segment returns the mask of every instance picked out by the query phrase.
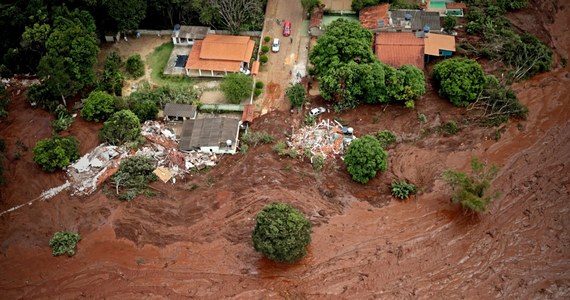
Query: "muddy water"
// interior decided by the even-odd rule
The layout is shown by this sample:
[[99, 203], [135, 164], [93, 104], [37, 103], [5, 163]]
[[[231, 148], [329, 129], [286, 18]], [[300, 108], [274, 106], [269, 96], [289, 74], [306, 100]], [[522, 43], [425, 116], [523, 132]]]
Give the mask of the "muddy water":
[[[302, 298], [403, 299], [463, 298], [474, 299], [503, 298], [545, 299], [570, 297], [570, 204], [570, 126], [569, 69], [560, 68], [516, 85], [515, 90], [531, 112], [527, 121], [509, 124], [498, 142], [488, 138], [494, 130], [466, 130], [454, 137], [429, 136], [418, 142], [403, 143], [390, 150], [390, 170], [365, 186], [352, 183], [340, 162], [329, 162], [322, 173], [312, 171], [307, 162], [278, 158], [267, 145], [251, 148], [247, 154], [224, 158], [222, 164], [210, 172], [192, 176], [180, 185], [154, 184], [153, 188], [162, 192], [158, 197], [138, 199], [130, 203], [122, 203], [108, 196], [105, 187], [88, 198], [72, 198], [64, 194], [0, 217], [0, 299], [100, 298], [121, 299], [185, 299], [189, 297], [212, 299]], [[250, 240], [254, 213], [273, 200], [285, 201], [299, 207], [315, 225], [308, 257], [293, 266], [272, 263], [253, 251]], [[500, 164], [502, 171], [492, 187], [503, 192], [503, 197], [477, 218], [466, 215], [449, 203], [450, 193], [438, 177], [445, 168], [465, 168], [473, 155]], [[8, 168], [13, 179], [2, 190], [2, 208], [20, 204], [40, 193], [43, 187], [59, 185], [63, 178], [59, 173], [47, 176], [36, 169], [29, 153], [18, 160], [9, 160]], [[365, 107], [342, 116], [362, 132], [389, 128], [412, 138], [421, 130], [415, 116], [406, 110]], [[50, 133], [36, 124], [49, 124], [49, 115], [28, 109], [17, 96], [11, 106], [11, 117], [0, 129], [12, 152], [18, 138], [30, 144]], [[52, 258], [47, 243], [52, 233], [61, 229], [78, 230], [83, 237], [75, 257]], [[431, 92], [417, 107], [432, 123], [461, 118]], [[393, 178], [406, 178], [419, 183], [424, 191], [415, 198], [404, 202], [391, 201], [386, 188]], [[281, 140], [296, 116], [274, 113], [256, 120], [255, 129], [269, 131]], [[87, 123], [73, 125], [72, 132], [82, 141], [82, 151], [95, 144], [96, 126]], [[569, 52], [570, 34], [548, 22], [545, 26], [560, 54]], [[555, 20], [570, 20], [568, 7], [557, 11]]]

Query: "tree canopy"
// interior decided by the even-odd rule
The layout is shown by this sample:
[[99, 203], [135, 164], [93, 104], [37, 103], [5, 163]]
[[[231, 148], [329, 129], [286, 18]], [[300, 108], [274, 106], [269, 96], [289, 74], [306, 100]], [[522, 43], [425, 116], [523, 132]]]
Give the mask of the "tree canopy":
[[367, 135], [352, 141], [348, 148], [344, 161], [347, 167], [348, 172], [352, 175], [352, 179], [360, 183], [365, 184], [371, 179], [376, 176], [377, 171], [385, 171], [387, 168], [387, 164], [388, 156], [386, 151], [382, 147], [379, 141], [372, 136]]
[[456, 106], [465, 107], [476, 100], [486, 84], [485, 74], [481, 66], [476, 61], [465, 58], [454, 58], [445, 60], [437, 64], [433, 69], [433, 76], [439, 88], [439, 95], [446, 97]]
[[275, 202], [264, 207], [262, 211], [257, 214], [256, 218], [256, 225], [252, 235], [252, 239], [255, 250], [261, 252], [268, 258], [275, 261], [292, 263], [298, 261], [306, 255], [306, 248], [311, 240], [311, 224], [301, 212], [289, 205]]
[[231, 103], [238, 104], [244, 99], [250, 96], [252, 92], [253, 86], [253, 80], [251, 77], [241, 73], [232, 73], [225, 76], [220, 85], [220, 87], [225, 96]]
[[107, 10], [110, 16], [116, 21], [117, 25], [117, 29], [122, 32], [132, 31], [138, 29], [139, 23], [146, 17], [147, 1], [145, 0], [103, 0], [103, 4], [107, 7]]
[[114, 145], [121, 145], [128, 142], [135, 142], [142, 138], [140, 121], [136, 115], [129, 110], [122, 110], [115, 113], [105, 122], [103, 127], [100, 131], [99, 135], [101, 142], [105, 142]]
[[300, 83], [296, 83], [286, 89], [286, 94], [289, 99], [292, 106], [293, 107], [301, 107], [305, 102], [307, 97], [306, 96], [306, 92], [304, 88]]
[[83, 107], [81, 111], [81, 116], [85, 119], [89, 121], [93, 121], [97, 122], [107, 120], [114, 112], [115, 108], [114, 103], [115, 101], [113, 96], [103, 91], [92, 91], [89, 96], [85, 102]]
[[37, 164], [41, 166], [44, 171], [52, 172], [66, 167], [79, 158], [79, 141], [73, 137], [55, 137], [44, 139], [37, 142], [33, 150], [34, 160]]

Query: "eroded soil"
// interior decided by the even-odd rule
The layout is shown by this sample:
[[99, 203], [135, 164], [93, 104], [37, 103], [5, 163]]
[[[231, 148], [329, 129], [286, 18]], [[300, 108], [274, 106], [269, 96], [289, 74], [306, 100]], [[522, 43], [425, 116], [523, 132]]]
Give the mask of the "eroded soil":
[[[0, 299], [91, 298], [126, 299], [233, 298], [244, 299], [279, 298], [486, 299], [490, 298], [561, 299], [570, 297], [570, 88], [570, 68], [559, 68], [513, 86], [521, 100], [530, 109], [527, 121], [514, 121], [500, 128], [501, 136], [497, 142], [495, 129], [466, 126], [458, 135], [422, 134], [422, 130], [454, 119], [462, 124], [463, 116], [431, 90], [418, 102], [416, 112], [393, 106], [365, 106], [339, 116], [360, 135], [386, 128], [397, 132], [404, 141], [389, 150], [389, 170], [364, 186], [351, 181], [341, 161], [328, 161], [323, 171], [316, 173], [306, 161], [279, 158], [268, 145], [253, 147], [244, 155], [226, 156], [216, 168], [173, 185], [158, 182], [151, 185], [160, 195], [125, 203], [114, 199], [106, 186], [86, 198], [71, 197], [64, 192], [46, 201], [39, 201], [0, 217]], [[31, 149], [37, 140], [50, 135], [50, 115], [40, 110], [32, 110], [16, 87], [11, 88], [13, 99], [9, 106], [10, 116], [0, 124], [0, 134], [7, 141], [6, 176], [9, 184], [1, 187], [1, 211], [35, 198], [45, 189], [65, 182], [64, 172], [47, 175], [32, 162]], [[291, 203], [305, 213], [315, 225], [308, 257], [293, 265], [274, 264], [254, 251], [250, 239], [255, 214], [265, 205], [276, 200]], [[448, 168], [466, 169], [473, 155], [501, 165], [501, 171], [492, 188], [502, 191], [503, 197], [491, 205], [488, 212], [477, 217], [468, 216], [450, 202], [451, 192], [440, 179], [441, 172]], [[569, 52], [570, 35], [559, 23], [570, 18], [568, 7], [558, 7], [553, 18], [548, 20], [539, 16], [552, 13], [547, 1], [541, 1], [523, 13], [541, 21], [559, 56]], [[265, 130], [283, 140], [291, 125], [300, 121], [301, 115], [275, 111], [255, 120], [252, 130]], [[83, 237], [75, 257], [52, 257], [48, 242], [53, 232], [64, 229], [79, 231]], [[394, 178], [405, 178], [421, 186], [421, 194], [405, 202], [394, 201], [389, 195], [388, 185]], [[76, 121], [68, 133], [79, 137], [82, 154], [97, 145], [98, 124]], [[31, 148], [17, 160], [13, 156], [18, 139]], [[429, 122], [422, 125], [417, 119], [418, 112], [425, 114]]]

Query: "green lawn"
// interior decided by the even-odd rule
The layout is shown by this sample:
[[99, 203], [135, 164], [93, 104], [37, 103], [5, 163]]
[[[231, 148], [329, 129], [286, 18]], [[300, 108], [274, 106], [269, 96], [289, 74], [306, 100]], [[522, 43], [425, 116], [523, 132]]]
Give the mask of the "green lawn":
[[192, 79], [186, 76], [166, 75], [163, 74], [163, 71], [169, 59], [171, 53], [175, 45], [171, 42], [167, 42], [156, 48], [147, 59], [147, 64], [151, 69], [151, 73], [150, 75], [152, 83], [161, 86], [169, 85], [173, 87], [188, 87], [188, 85], [192, 83]]

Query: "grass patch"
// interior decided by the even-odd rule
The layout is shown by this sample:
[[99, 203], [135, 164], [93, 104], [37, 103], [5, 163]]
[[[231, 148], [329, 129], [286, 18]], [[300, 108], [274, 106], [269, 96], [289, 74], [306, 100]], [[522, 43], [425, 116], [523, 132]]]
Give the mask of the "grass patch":
[[151, 73], [150, 75], [152, 82], [160, 86], [169, 85], [173, 87], [188, 87], [188, 85], [192, 83], [192, 79], [190, 77], [183, 75], [168, 75], [162, 74], [165, 68], [174, 47], [174, 44], [171, 42], [167, 42], [156, 48], [147, 59], [147, 64], [151, 69]]

